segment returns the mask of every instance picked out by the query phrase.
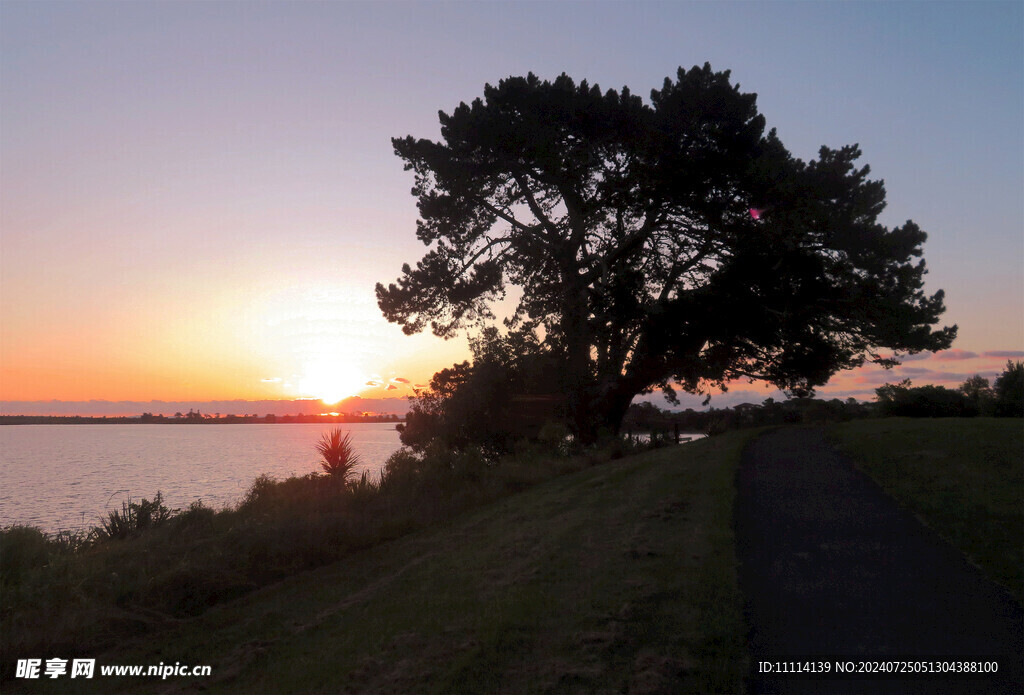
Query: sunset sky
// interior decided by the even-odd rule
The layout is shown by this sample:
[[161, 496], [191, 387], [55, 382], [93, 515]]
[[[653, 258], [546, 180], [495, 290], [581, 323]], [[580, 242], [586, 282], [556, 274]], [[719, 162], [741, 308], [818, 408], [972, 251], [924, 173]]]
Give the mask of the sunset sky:
[[[392, 136], [440, 137], [436, 114], [482, 95], [484, 84], [531, 71], [546, 79], [561, 74], [645, 95], [678, 69], [709, 61], [757, 96], [760, 110], [794, 155], [810, 160], [821, 145], [860, 144], [874, 177], [885, 179], [889, 204], [881, 220], [892, 227], [912, 217], [927, 233], [928, 291], [946, 290], [946, 323], [960, 324], [960, 337], [950, 352], [917, 356], [892, 372], [868, 369], [837, 377], [821, 394], [869, 398], [877, 385], [902, 378], [954, 386], [976, 372], [991, 376], [1024, 352], [1024, 6], [1019, 2], [672, 3], [494, 2], [71, 2], [1, 0], [0, 22], [0, 401], [167, 401], [254, 400], [350, 396], [371, 379], [382, 385], [361, 391], [368, 398], [402, 395], [436, 371], [468, 356], [464, 338], [445, 342], [428, 335], [408, 337], [382, 319], [373, 295], [374, 283], [395, 281], [403, 264], [421, 258], [411, 177], [391, 149]], [[771, 394], [759, 386], [751, 401]]]

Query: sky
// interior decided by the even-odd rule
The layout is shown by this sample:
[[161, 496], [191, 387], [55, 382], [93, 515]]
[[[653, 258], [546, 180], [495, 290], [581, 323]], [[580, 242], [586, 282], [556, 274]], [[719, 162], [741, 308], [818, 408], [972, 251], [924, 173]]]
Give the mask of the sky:
[[[758, 108], [795, 156], [811, 160], [820, 146], [859, 143], [873, 176], [885, 180], [889, 204], [880, 221], [892, 227], [912, 218], [926, 231], [927, 291], [946, 290], [946, 320], [961, 327], [953, 351], [915, 356], [890, 373], [869, 367], [837, 376], [820, 394], [869, 399], [877, 385], [901, 379], [954, 386], [974, 373], [994, 377], [1009, 359], [1024, 358], [1024, 9], [1020, 2], [592, 2], [63, 2], [0, 0], [0, 399], [4, 413], [46, 411], [37, 401], [196, 402], [212, 401], [405, 396], [437, 370], [469, 357], [465, 340], [406, 335], [381, 317], [373, 295], [375, 282], [392, 282], [425, 252], [416, 236], [412, 177], [392, 151], [392, 136], [440, 137], [437, 114], [482, 95], [484, 84], [531, 71], [546, 79], [564, 72], [577, 79], [646, 96], [679, 68], [709, 62], [758, 97]], [[766, 386], [737, 384], [719, 405], [773, 395]]]

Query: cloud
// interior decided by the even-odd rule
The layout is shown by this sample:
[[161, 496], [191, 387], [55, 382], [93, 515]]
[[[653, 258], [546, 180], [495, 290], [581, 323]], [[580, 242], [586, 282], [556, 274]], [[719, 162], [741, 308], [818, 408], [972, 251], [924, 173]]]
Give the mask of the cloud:
[[[898, 373], [891, 370], [877, 369], [862, 369], [848, 377], [850, 381], [854, 384], [862, 385], [867, 384], [877, 384], [879, 385], [890, 382], [898, 382], [907, 375], [902, 372]], [[839, 379], [834, 380], [839, 382]]]
[[994, 358], [1024, 358], [1024, 351], [987, 351], [982, 353], [982, 356]]
[[905, 378], [911, 379], [913, 386], [921, 386], [932, 384], [958, 385], [977, 373], [987, 378], [998, 374], [990, 370], [983, 370], [979, 372], [947, 372], [940, 370], [921, 367], [901, 367], [893, 370], [871, 369], [863, 369], [853, 375], [851, 380], [854, 385], [863, 385], [893, 383], [897, 383]]
[[894, 355], [890, 355], [887, 357], [897, 359], [901, 362], [907, 362], [924, 360], [932, 357], [934, 354], [928, 351], [924, 351], [916, 354], [907, 354], [897, 357]]
[[952, 361], [972, 359], [979, 357], [978, 353], [957, 349], [943, 351], [935, 354], [935, 359], [942, 361]]

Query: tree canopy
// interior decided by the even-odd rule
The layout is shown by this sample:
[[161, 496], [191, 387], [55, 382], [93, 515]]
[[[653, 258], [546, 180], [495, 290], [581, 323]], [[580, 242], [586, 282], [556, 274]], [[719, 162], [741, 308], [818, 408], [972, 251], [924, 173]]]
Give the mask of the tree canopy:
[[1005, 369], [995, 382], [994, 388], [996, 403], [996, 414], [1003, 416], [1024, 417], [1024, 363], [1019, 361], [1015, 363], [1009, 359]]
[[795, 395], [807, 395], [839, 371], [872, 361], [889, 367], [900, 353], [949, 347], [957, 328], [934, 328], [944, 310], [942, 292], [924, 294], [923, 231], [911, 221], [890, 230], [876, 221], [886, 202], [883, 182], [869, 179], [857, 145], [820, 149], [817, 160], [805, 162], [791, 155], [757, 109], [756, 98], [707, 65], [679, 71], [645, 102], [626, 88], [606, 91], [563, 75], [549, 82], [530, 74], [485, 86], [483, 98], [439, 114], [442, 140], [393, 138], [394, 151], [414, 174], [419, 213], [416, 234], [429, 249], [415, 267], [404, 265], [398, 282], [375, 288], [383, 315], [411, 334], [428, 328], [442, 338], [493, 320], [493, 304], [514, 287], [517, 304], [509, 328], [539, 332], [544, 346], [564, 367], [558, 388], [568, 397], [570, 426], [577, 436], [590, 440], [602, 426], [615, 431], [635, 394], [661, 388], [671, 400], [676, 386], [697, 394], [739, 378], [762, 379]]

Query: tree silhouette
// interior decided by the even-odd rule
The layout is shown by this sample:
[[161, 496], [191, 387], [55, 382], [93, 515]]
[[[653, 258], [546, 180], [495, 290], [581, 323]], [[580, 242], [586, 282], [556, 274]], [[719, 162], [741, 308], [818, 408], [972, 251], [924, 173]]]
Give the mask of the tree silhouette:
[[602, 428], [616, 430], [634, 395], [659, 388], [674, 399], [674, 384], [697, 394], [741, 377], [763, 379], [795, 395], [809, 394], [838, 371], [871, 361], [888, 366], [897, 362], [880, 351], [914, 352], [949, 347], [957, 328], [933, 329], [944, 309], [942, 292], [924, 295], [921, 245], [927, 236], [912, 221], [890, 230], [876, 222], [886, 200], [882, 182], [868, 180], [869, 167], [856, 168], [859, 147], [821, 148], [818, 159], [807, 163], [792, 157], [756, 109], [756, 95], [741, 93], [727, 72], [714, 72], [707, 63], [666, 80], [647, 105], [627, 89], [605, 91], [562, 75], [550, 83], [528, 74], [485, 86], [484, 97], [440, 115], [442, 141], [396, 137], [394, 151], [414, 173], [419, 212], [416, 235], [429, 249], [414, 269], [406, 264], [397, 283], [375, 288], [382, 314], [411, 334], [428, 327], [442, 338], [493, 318], [492, 305], [514, 286], [521, 294], [509, 327], [542, 331], [545, 345], [565, 366], [559, 387], [568, 398], [571, 429], [586, 442]]
[[315, 448], [322, 458], [321, 466], [328, 475], [346, 484], [352, 481], [355, 475], [355, 468], [360, 462], [361, 458], [356, 452], [351, 440], [351, 433], [346, 433], [340, 428], [334, 428], [330, 432], [324, 433]]
[[978, 374], [976, 374], [966, 380], [960, 385], [959, 390], [974, 406], [980, 415], [990, 415], [994, 404], [994, 393], [987, 379]]
[[557, 381], [559, 366], [552, 356], [543, 350], [531, 333], [513, 331], [502, 337], [494, 327], [487, 327], [470, 344], [474, 363], [463, 362], [435, 373], [428, 387], [411, 399], [411, 407], [400, 430], [402, 443], [417, 451], [425, 451], [436, 442], [449, 451], [475, 447], [491, 458], [513, 451], [517, 440], [537, 435], [547, 418], [554, 419], [554, 409], [546, 396]]
[[994, 387], [996, 402], [996, 414], [1001, 416], [1020, 417], [1024, 416], [1024, 363], [1008, 361], [1005, 369], [995, 381]]

